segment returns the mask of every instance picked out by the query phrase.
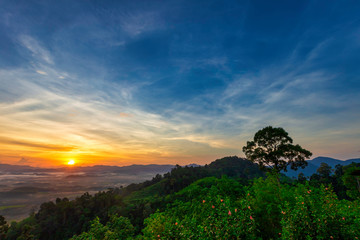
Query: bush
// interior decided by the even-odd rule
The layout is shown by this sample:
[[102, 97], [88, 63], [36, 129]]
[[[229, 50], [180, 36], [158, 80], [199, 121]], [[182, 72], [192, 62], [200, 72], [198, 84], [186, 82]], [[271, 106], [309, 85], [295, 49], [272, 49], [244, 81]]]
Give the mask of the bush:
[[293, 204], [286, 202], [282, 212], [283, 217], [281, 221], [282, 229], [282, 239], [355, 239], [360, 236], [360, 213], [359, 202], [352, 202], [345, 200], [340, 201], [330, 187], [314, 188], [309, 188], [308, 186], [300, 185], [296, 188], [295, 195], [295, 203]]
[[110, 220], [105, 226], [101, 224], [97, 216], [91, 223], [91, 227], [88, 232], [84, 232], [78, 236], [75, 235], [71, 240], [100, 240], [104, 239], [113, 240], [119, 239], [120, 240], [130, 239], [134, 233], [134, 228], [128, 219], [124, 217], [120, 216], [112, 215]]
[[228, 196], [223, 198], [218, 195], [213, 195], [210, 189], [209, 195], [200, 200], [196, 200], [184, 203], [179, 201], [176, 206], [169, 209], [161, 213], [159, 212], [154, 214], [149, 218], [145, 220], [146, 227], [143, 229], [144, 239], [256, 239], [256, 232], [257, 228], [255, 219], [247, 198], [243, 198], [233, 202]]

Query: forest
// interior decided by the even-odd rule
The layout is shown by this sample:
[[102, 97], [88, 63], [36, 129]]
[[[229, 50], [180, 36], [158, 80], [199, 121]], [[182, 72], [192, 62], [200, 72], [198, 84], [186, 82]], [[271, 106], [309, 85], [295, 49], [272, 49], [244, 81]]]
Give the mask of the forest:
[[9, 223], [0, 215], [0, 239], [16, 240], [39, 239], [69, 239], [73, 240], [96, 239], [307, 239], [360, 239], [360, 185], [359, 181], [360, 163], [353, 163], [347, 166], [337, 165], [334, 169], [326, 163], [322, 163], [314, 175], [307, 177], [300, 173], [297, 178], [290, 178], [280, 172], [290, 168], [294, 170], [307, 165], [305, 159], [311, 157], [311, 152], [296, 145], [292, 145], [292, 140], [282, 128], [266, 127], [255, 134], [254, 141], [249, 141], [243, 150], [247, 158], [232, 156], [216, 160], [204, 166], [177, 166], [164, 175], [158, 174], [150, 180], [137, 184], [131, 184], [125, 187], [113, 188], [91, 195], [87, 193], [73, 200], [65, 198], [43, 203], [38, 211], [30, 213], [29, 217], [21, 221]]
[[131, 184], [123, 188], [115, 188], [92, 195], [86, 193], [74, 200], [58, 199], [54, 202], [43, 203], [38, 211], [31, 213], [29, 217], [21, 221], [8, 224], [4, 218], [0, 217], [0, 229], [1, 239], [110, 239], [358, 239], [360, 235], [360, 195], [356, 172], [360, 170], [360, 164], [353, 164], [346, 166], [337, 166], [334, 170], [325, 163], [308, 179], [301, 175], [295, 180], [280, 174], [280, 185], [276, 176], [261, 171], [257, 165], [247, 160], [233, 156], [217, 160], [203, 167], [177, 167], [167, 174], [155, 176], [152, 180], [137, 184]]

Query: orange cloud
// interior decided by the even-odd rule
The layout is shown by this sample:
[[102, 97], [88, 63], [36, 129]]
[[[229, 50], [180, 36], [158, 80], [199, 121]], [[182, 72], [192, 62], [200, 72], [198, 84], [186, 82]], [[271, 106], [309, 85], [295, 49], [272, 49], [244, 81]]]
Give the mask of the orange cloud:
[[71, 146], [63, 145], [49, 144], [38, 142], [34, 142], [19, 140], [8, 139], [4, 138], [0, 138], [0, 143], [8, 145], [15, 145], [25, 147], [40, 149], [43, 149], [55, 151], [64, 151], [62, 152], [72, 151], [78, 148]]
[[122, 112], [118, 115], [121, 117], [133, 117], [133, 115], [128, 113]]

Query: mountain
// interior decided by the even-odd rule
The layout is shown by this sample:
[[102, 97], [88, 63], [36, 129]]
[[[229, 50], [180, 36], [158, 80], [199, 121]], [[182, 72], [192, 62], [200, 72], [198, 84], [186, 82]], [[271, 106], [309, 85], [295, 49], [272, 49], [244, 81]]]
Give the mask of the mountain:
[[36, 171], [37, 168], [31, 167], [32, 166], [20, 165], [16, 165], [4, 164], [0, 164], [0, 172], [30, 172]]
[[117, 166], [97, 165], [89, 167], [77, 167], [75, 171], [91, 173], [100, 172], [104, 172], [124, 174], [138, 174], [146, 172], [147, 173], [151, 172], [152, 173], [162, 173], [172, 171], [170, 170], [176, 166], [172, 165], [159, 165], [155, 164], [143, 165], [139, 165], [133, 164], [135, 165], [125, 166], [121, 167]]
[[120, 167], [116, 166], [98, 165], [86, 167], [75, 167], [69, 168], [65, 167], [53, 168], [43, 168], [33, 167], [25, 165], [0, 164], [0, 173], [14, 173], [18, 174], [23, 173], [33, 173], [56, 172], [74, 172], [97, 173], [113, 173], [131, 175], [135, 175], [145, 173], [151, 173], [155, 174], [160, 173], [165, 173], [171, 171], [171, 169], [175, 167], [174, 165], [159, 165], [155, 164], [145, 165], [133, 165]]
[[310, 176], [315, 173], [322, 163], [326, 163], [333, 168], [335, 168], [335, 166], [339, 164], [343, 166], [351, 164], [352, 162], [359, 163], [360, 163], [360, 158], [355, 159], [351, 159], [345, 160], [345, 161], [328, 157], [326, 157], [320, 156], [308, 161], [308, 166], [303, 169], [299, 169], [296, 171], [290, 169], [288, 172], [282, 172], [286, 175], [290, 177], [297, 177], [299, 173], [303, 173], [306, 176]]
[[360, 163], [360, 158], [356, 158], [358, 159], [349, 159], [344, 162], [348, 163], [344, 165], [347, 165], [353, 163], [351, 162]]
[[333, 168], [338, 164], [343, 165], [344, 161], [328, 157], [324, 157], [320, 156], [321, 157], [318, 157], [308, 161], [308, 163], [310, 163], [318, 167], [322, 164], [320, 163], [326, 163]]
[[360, 158], [354, 159], [349, 159], [344, 161], [342, 160], [326, 157], [318, 157], [308, 161], [308, 163], [310, 163], [318, 167], [322, 164], [320, 163], [326, 163], [333, 168], [335, 168], [335, 166], [339, 164], [343, 166], [351, 164], [352, 162], [359, 163], [360, 163]]

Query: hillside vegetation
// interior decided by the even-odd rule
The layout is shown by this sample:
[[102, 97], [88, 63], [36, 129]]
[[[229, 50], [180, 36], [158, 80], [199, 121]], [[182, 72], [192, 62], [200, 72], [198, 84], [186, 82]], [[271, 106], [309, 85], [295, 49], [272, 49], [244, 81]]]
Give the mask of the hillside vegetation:
[[331, 167], [322, 166], [319, 171], [308, 179], [300, 176], [298, 180], [292, 180], [283, 175], [279, 184], [276, 176], [264, 174], [257, 165], [237, 157], [225, 157], [202, 167], [177, 167], [167, 174], [155, 176], [152, 180], [122, 188], [117, 188], [91, 195], [87, 193], [71, 201], [65, 198], [50, 202], [43, 203], [38, 211], [18, 223], [14, 222], [9, 225], [3, 220], [1, 227], [1, 239], [147, 239], [355, 239], [360, 237], [360, 205], [357, 178], [353, 173], [360, 169], [360, 165], [337, 166], [335, 173]]

